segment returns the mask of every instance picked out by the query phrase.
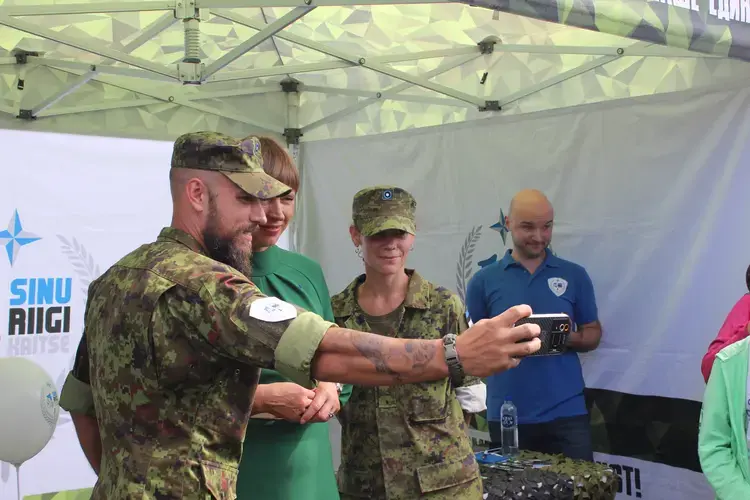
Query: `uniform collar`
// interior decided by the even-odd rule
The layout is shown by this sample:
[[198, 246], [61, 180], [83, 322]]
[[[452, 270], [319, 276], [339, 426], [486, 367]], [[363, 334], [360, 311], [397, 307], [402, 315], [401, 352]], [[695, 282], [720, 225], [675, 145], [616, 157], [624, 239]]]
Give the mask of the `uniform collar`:
[[170, 240], [186, 246], [192, 250], [203, 255], [207, 255], [205, 250], [197, 240], [186, 232], [172, 227], [164, 227], [161, 231], [157, 239], [163, 241]]
[[[405, 269], [406, 273], [409, 277], [409, 281], [404, 306], [409, 308], [426, 310], [430, 308], [430, 290], [429, 283], [425, 280], [413, 269]], [[359, 307], [357, 303], [357, 291], [359, 287], [365, 281], [366, 275], [362, 274], [355, 279], [337, 298], [338, 306], [336, 309], [339, 311], [338, 316], [351, 316]]]
[[[549, 249], [545, 249], [545, 253], [546, 255], [544, 261], [541, 263], [540, 268], [545, 267], [555, 267], [555, 268], [560, 266], [560, 259], [551, 253]], [[500, 263], [504, 271], [511, 266], [520, 266], [521, 264], [513, 258], [511, 254], [513, 250], [508, 249]]]

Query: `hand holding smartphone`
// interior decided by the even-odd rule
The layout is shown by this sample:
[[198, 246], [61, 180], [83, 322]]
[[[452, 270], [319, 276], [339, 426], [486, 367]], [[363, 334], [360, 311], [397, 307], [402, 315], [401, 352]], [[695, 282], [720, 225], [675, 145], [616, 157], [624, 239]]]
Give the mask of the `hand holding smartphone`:
[[537, 324], [540, 328], [541, 332], [539, 336], [542, 346], [538, 351], [528, 356], [542, 356], [557, 355], [566, 352], [566, 345], [570, 334], [572, 330], [572, 320], [566, 313], [556, 313], [554, 314], [533, 314], [516, 322], [515, 325], [521, 325], [527, 323]]

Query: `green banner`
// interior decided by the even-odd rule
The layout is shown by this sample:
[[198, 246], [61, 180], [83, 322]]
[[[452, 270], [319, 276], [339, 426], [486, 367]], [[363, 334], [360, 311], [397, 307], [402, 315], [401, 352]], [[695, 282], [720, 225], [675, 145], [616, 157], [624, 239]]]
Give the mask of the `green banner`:
[[90, 487], [85, 489], [71, 490], [58, 492], [54, 492], [37, 495], [25, 495], [23, 500], [88, 500], [91, 498], [92, 490]]
[[464, 3], [556, 23], [683, 49], [746, 60], [750, 60], [750, 0], [515, 0], [459, 0]]

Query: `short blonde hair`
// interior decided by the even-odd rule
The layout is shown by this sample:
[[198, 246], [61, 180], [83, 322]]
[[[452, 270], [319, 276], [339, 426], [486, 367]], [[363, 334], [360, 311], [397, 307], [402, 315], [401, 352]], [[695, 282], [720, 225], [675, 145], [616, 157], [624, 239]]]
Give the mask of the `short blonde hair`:
[[299, 190], [300, 180], [298, 170], [291, 156], [285, 148], [272, 138], [268, 137], [258, 137], [261, 145], [261, 149], [263, 160], [263, 168], [265, 172], [277, 180], [288, 186], [296, 192]]

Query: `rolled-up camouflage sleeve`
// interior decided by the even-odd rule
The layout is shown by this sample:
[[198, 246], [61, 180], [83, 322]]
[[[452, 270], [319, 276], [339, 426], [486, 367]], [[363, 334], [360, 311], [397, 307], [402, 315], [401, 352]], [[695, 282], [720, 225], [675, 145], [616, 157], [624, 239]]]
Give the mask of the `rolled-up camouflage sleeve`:
[[178, 289], [171, 303], [171, 310], [190, 324], [216, 349], [225, 355], [238, 361], [261, 368], [271, 368], [298, 384], [310, 388], [314, 387], [311, 372], [312, 361], [325, 333], [336, 325], [311, 312], [305, 311], [289, 303], [276, 299], [270, 300], [242, 275], [218, 270], [210, 280], [205, 280], [195, 296], [183, 290], [188, 296], [180, 297], [182, 292]]
[[[464, 379], [463, 384], [459, 387], [455, 388], [457, 398], [464, 412], [471, 413], [477, 413], [486, 410], [486, 387], [481, 378], [467, 375]], [[452, 295], [449, 308], [449, 318], [450, 332], [459, 335], [469, 328], [467, 318], [466, 311], [458, 296]]]
[[81, 338], [77, 350], [73, 368], [67, 376], [62, 389], [59, 403], [60, 407], [72, 414], [83, 414], [95, 417], [95, 409], [93, 399], [93, 394], [90, 385], [89, 362], [86, 338], [85, 332]]

